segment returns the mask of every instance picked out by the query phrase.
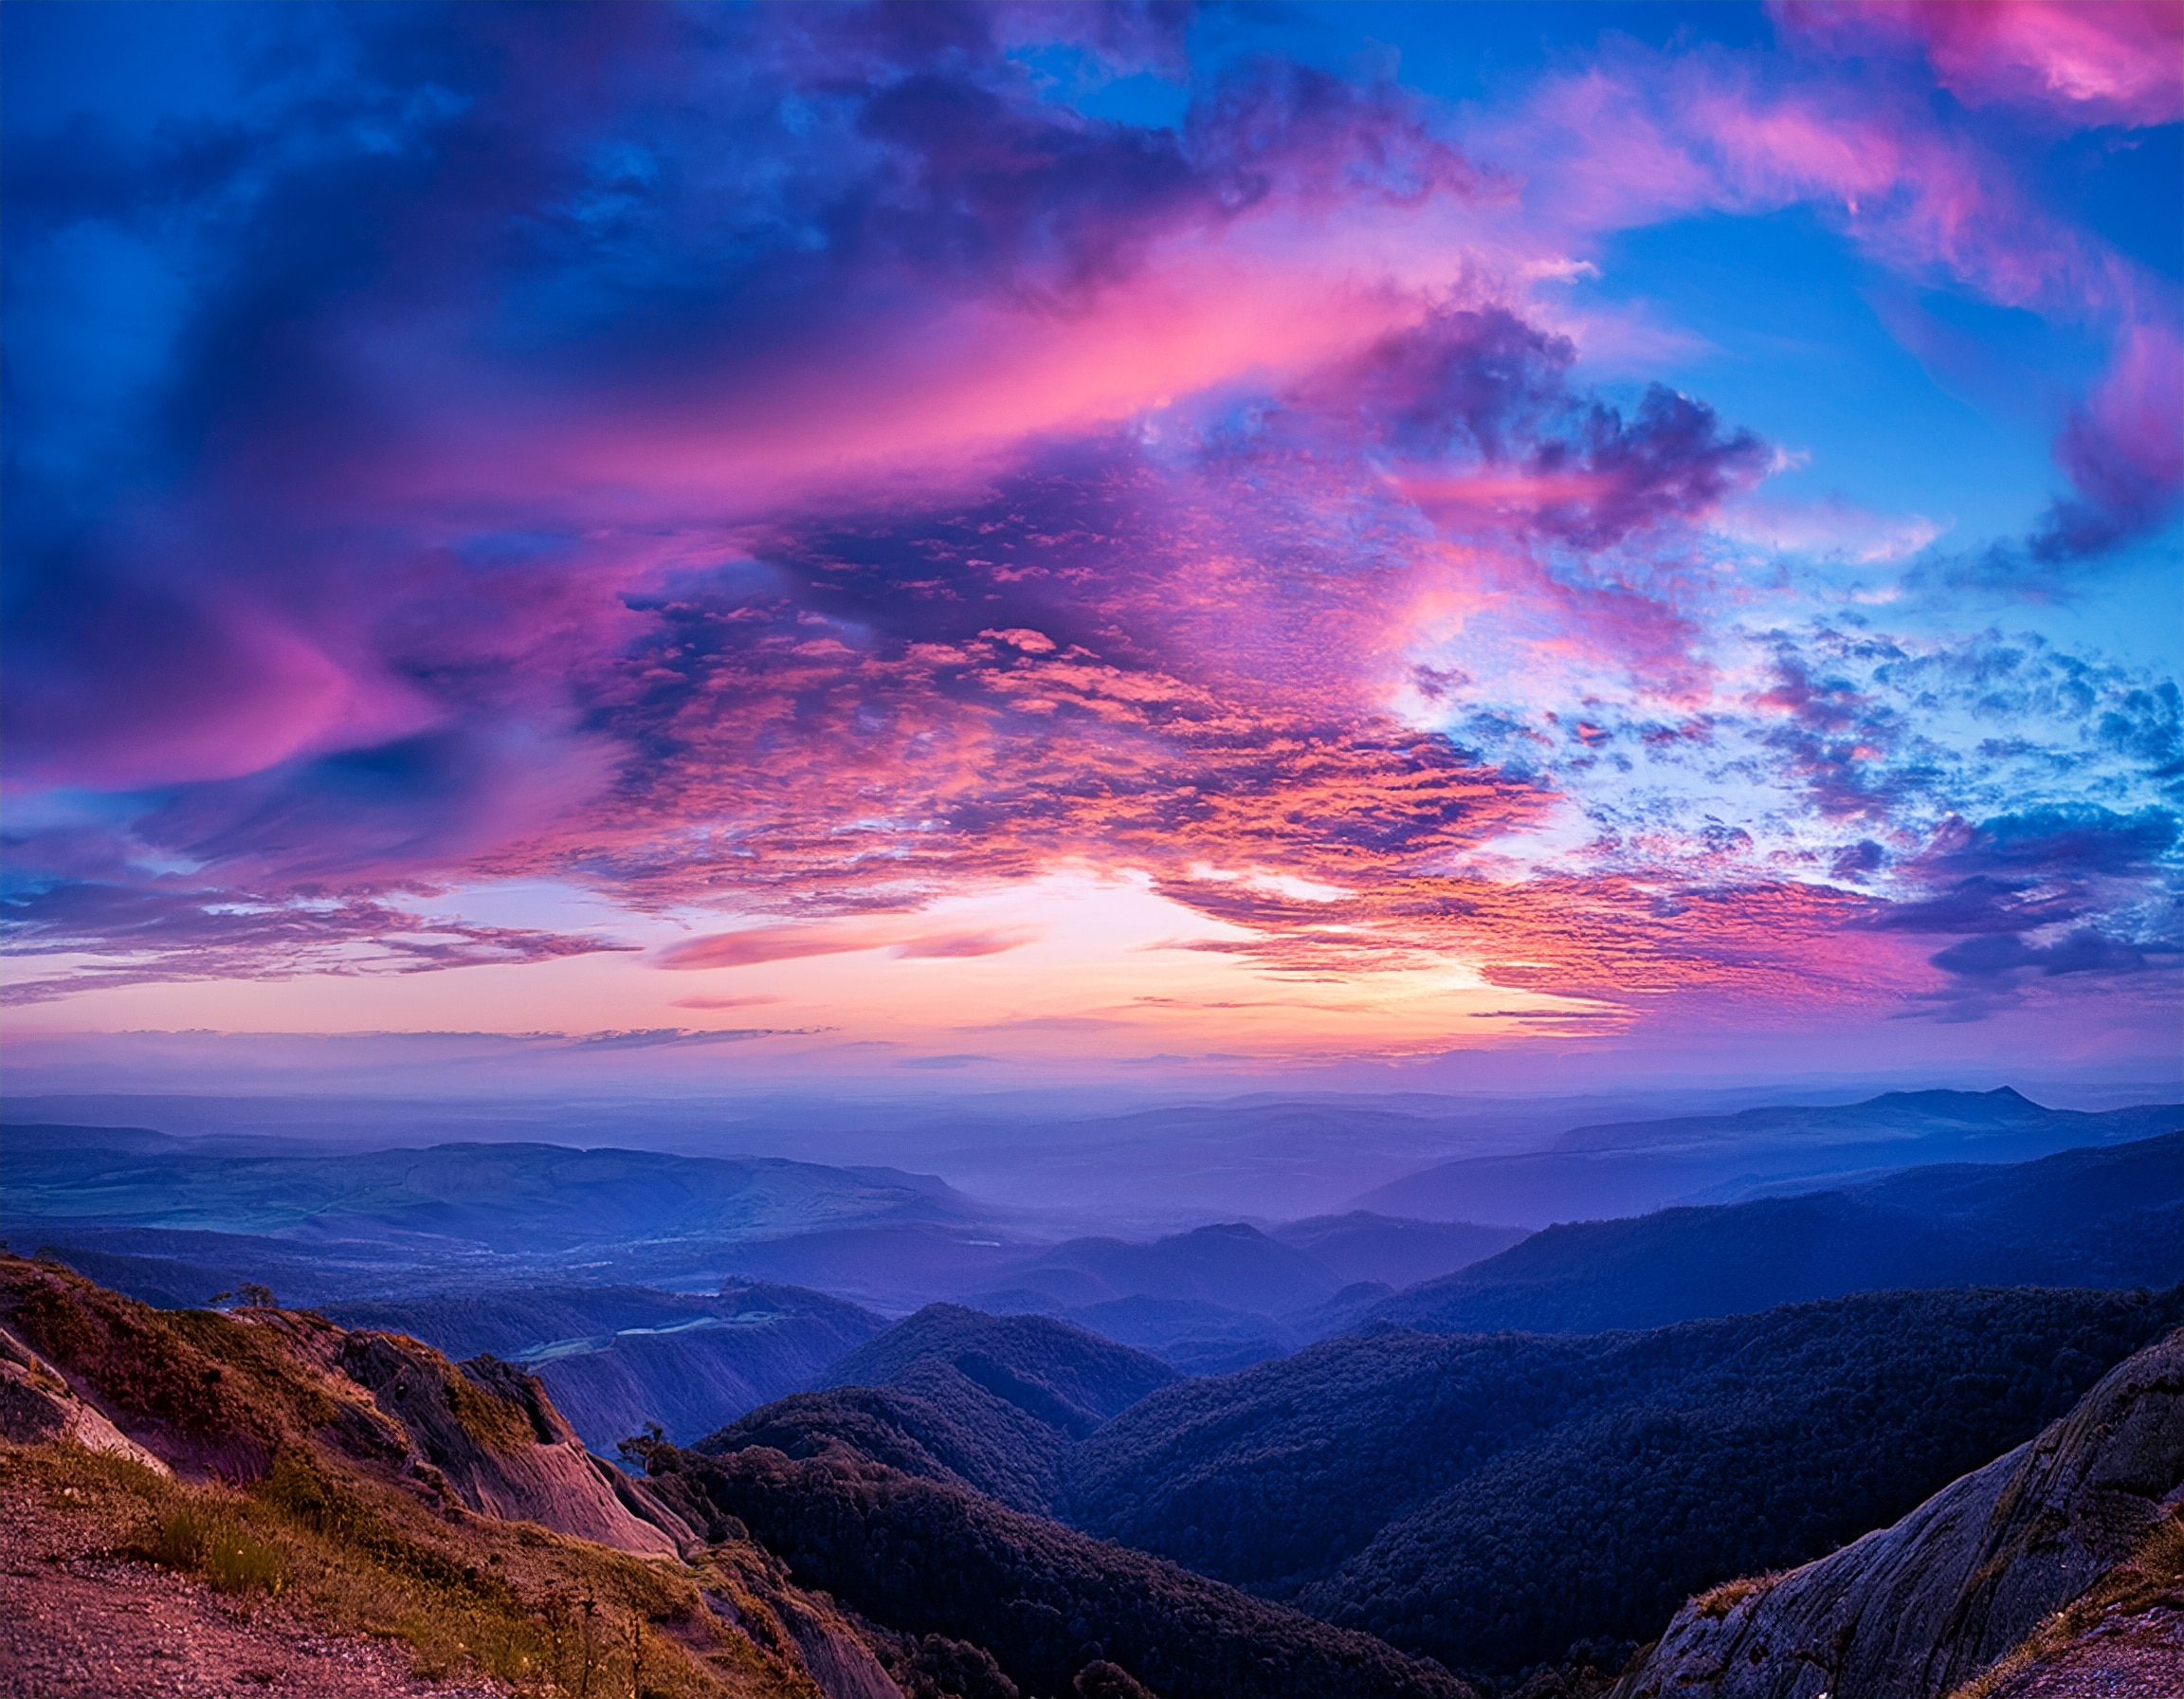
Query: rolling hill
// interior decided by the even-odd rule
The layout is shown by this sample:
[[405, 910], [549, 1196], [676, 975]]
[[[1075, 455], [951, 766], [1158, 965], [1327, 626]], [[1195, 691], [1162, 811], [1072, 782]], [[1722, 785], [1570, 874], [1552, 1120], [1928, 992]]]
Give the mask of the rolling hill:
[[1072, 1672], [1095, 1664], [1116, 1664], [1145, 1686], [1106, 1688], [1117, 1695], [1150, 1690], [1165, 1699], [1231, 1699], [1240, 1693], [1301, 1699], [1467, 1699], [1470, 1690], [1439, 1665], [1404, 1655], [1369, 1635], [1341, 1630], [1138, 1552], [1105, 1543], [942, 1480], [907, 1473], [843, 1446], [797, 1458], [755, 1435], [705, 1452], [647, 1447], [648, 1485], [697, 1518], [730, 1518], [784, 1559], [794, 1579], [900, 1632], [970, 1642], [990, 1652], [1002, 1672], [1026, 1693], [1068, 1692]]
[[1147, 1355], [1037, 1315], [997, 1318], [962, 1306], [936, 1305], [876, 1336], [830, 1366], [821, 1386], [886, 1385], [926, 1363], [946, 1362], [995, 1394], [1078, 1438], [1150, 1394], [1177, 1380], [1174, 1371]]
[[[1439, 1667], [1145, 1555], [1106, 1544], [954, 1485], [888, 1469], [839, 1444], [801, 1460], [756, 1437], [704, 1454], [646, 1440], [646, 1478], [633, 1478], [585, 1452], [536, 1379], [489, 1356], [458, 1364], [415, 1340], [258, 1304], [229, 1312], [154, 1310], [57, 1267], [0, 1254], [0, 1507], [32, 1530], [39, 1560], [12, 1568], [1, 1616], [103, 1609], [120, 1634], [138, 1597], [177, 1572], [201, 1584], [160, 1596], [160, 1617], [201, 1645], [238, 1613], [216, 1596], [252, 1603], [252, 1618], [300, 1602], [315, 1646], [354, 1661], [368, 1636], [391, 1639], [470, 1690], [671, 1694], [681, 1699], [1019, 1699], [1022, 1692], [1134, 1698], [1140, 1676], [1167, 1699], [1253, 1693], [1271, 1699], [1470, 1699], [1467, 1688]], [[1011, 1327], [965, 1312], [929, 1316], [865, 1360], [914, 1371], [983, 1343], [989, 1361], [1091, 1414], [1165, 1368], [1043, 1323]], [[81, 1559], [97, 1563], [98, 1588], [76, 1586]]]
[[845, 1445], [874, 1462], [905, 1473], [967, 1489], [1018, 1510], [1050, 1514], [1060, 1499], [1063, 1466], [1071, 1445], [1148, 1393], [1177, 1381], [1176, 1373], [1160, 1361], [1049, 1318], [1033, 1315], [996, 1317], [956, 1306], [932, 1306], [873, 1339], [829, 1368], [817, 1390], [780, 1399], [698, 1441], [695, 1450], [716, 1455], [762, 1444], [797, 1458], [826, 1455]]

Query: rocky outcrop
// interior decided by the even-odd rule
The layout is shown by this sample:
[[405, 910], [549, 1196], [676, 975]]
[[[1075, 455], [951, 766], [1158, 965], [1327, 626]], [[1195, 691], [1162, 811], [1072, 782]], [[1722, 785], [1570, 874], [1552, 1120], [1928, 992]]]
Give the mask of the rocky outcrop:
[[[424, 1693], [425, 1684], [348, 1680], [357, 1651], [338, 1635], [393, 1635], [425, 1659], [462, 1666], [463, 1692], [504, 1691], [501, 1652], [517, 1648], [524, 1690], [741, 1695], [773, 1699], [903, 1699], [886, 1666], [896, 1641], [805, 1589], [733, 1519], [714, 1518], [701, 1538], [651, 1485], [590, 1455], [533, 1376], [489, 1357], [459, 1364], [406, 1335], [345, 1328], [314, 1312], [254, 1304], [232, 1311], [159, 1311], [99, 1287], [59, 1264], [0, 1254], [0, 1693], [15, 1693], [10, 1661], [70, 1675], [97, 1656], [90, 1692], [144, 1692], [136, 1638], [115, 1631], [122, 1617], [154, 1616], [181, 1651], [162, 1646], [157, 1686], [220, 1684], [229, 1660], [247, 1657], [233, 1679], [317, 1694]], [[273, 1623], [293, 1598], [311, 1645], [228, 1632], [237, 1623]], [[132, 1458], [158, 1475], [90, 1466], [68, 1440]], [[221, 1589], [267, 1596], [245, 1613], [217, 1599]]]
[[2177, 1331], [2112, 1370], [2071, 1412], [2027, 1444], [1956, 1482], [1895, 1525], [1787, 1575], [1729, 1583], [1686, 1604], [1652, 1653], [1615, 1688], [1615, 1699], [1939, 1699], [1985, 1671], [2138, 1550], [2184, 1503], [2184, 1330]]
[[588, 1452], [532, 1376], [489, 1357], [455, 1366], [431, 1348], [398, 1334], [348, 1333], [340, 1347], [339, 1369], [365, 1389], [411, 1438], [411, 1471], [433, 1480], [466, 1509], [504, 1520], [531, 1521], [561, 1532], [640, 1554], [672, 1556], [696, 1540], [695, 1532], [642, 1488]]
[[778, 1592], [769, 1602], [797, 1649], [805, 1669], [828, 1699], [902, 1699], [902, 1691], [866, 1644], [833, 1619], [801, 1600]]
[[429, 1347], [401, 1335], [345, 1329], [312, 1312], [252, 1306], [227, 1312], [158, 1312], [98, 1287], [60, 1266], [0, 1257], [0, 1434], [28, 1443], [65, 1436], [191, 1478], [261, 1479], [283, 1451], [323, 1448], [354, 1461], [395, 1469], [446, 1510], [523, 1521], [642, 1556], [675, 1556], [696, 1542], [696, 1533], [646, 1485], [590, 1454], [531, 1375], [486, 1357], [459, 1367]]
[[103, 1414], [76, 1395], [64, 1377], [12, 1332], [0, 1327], [0, 1438], [24, 1444], [66, 1440], [94, 1451], [123, 1457], [163, 1475], [172, 1472], [159, 1458], [120, 1433]]

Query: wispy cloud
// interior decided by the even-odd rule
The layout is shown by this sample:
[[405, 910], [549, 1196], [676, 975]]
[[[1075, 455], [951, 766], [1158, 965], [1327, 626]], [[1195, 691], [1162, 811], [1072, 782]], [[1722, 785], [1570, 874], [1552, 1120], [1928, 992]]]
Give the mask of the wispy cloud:
[[[1221, 924], [1189, 945], [1289, 983], [1461, 971], [1569, 1002], [1512, 1020], [1640, 1024], [1711, 1010], [1990, 1013], [2013, 997], [2173, 969], [2177, 933], [2176, 682], [2060, 640], [1914, 626], [1889, 598], [1975, 578], [1997, 595], [2048, 589], [2174, 525], [2184, 483], [2184, 372], [2174, 283], [2040, 193], [2006, 133], [2133, 133], [2177, 117], [2171, 9], [2028, 6], [1779, 9], [1764, 47], [1592, 42], [1495, 103], [1461, 112], [1370, 69], [1344, 76], [1265, 53], [1195, 64], [1188, 18], [1152, 8], [262, 9], [232, 19], [265, 74], [222, 111], [138, 123], [109, 106], [9, 131], [10, 436], [7, 647], [9, 926], [25, 1001], [168, 980], [398, 974], [631, 952], [613, 936], [451, 919], [445, 894], [485, 882], [550, 878], [594, 892], [645, 926], [646, 968], [712, 973], [845, 957], [975, 963], [1044, 942], [1038, 918], [940, 920], [949, 904], [1088, 867]], [[2058, 383], [2054, 500], [2007, 538], [1846, 497], [1781, 495], [1792, 448], [1647, 363], [1703, 368], [1713, 344], [1634, 305], [1553, 307], [1618, 235], [1654, 224], [1797, 215], [1899, 285], [2066, 324], [2092, 352]], [[1025, 44], [1059, 41], [1095, 64], [1155, 67], [1184, 103], [1174, 125], [1114, 122], [1027, 64]], [[587, 1044], [712, 1044], [738, 1034], [645, 1026]], [[725, 1012], [772, 991], [671, 1000]]]

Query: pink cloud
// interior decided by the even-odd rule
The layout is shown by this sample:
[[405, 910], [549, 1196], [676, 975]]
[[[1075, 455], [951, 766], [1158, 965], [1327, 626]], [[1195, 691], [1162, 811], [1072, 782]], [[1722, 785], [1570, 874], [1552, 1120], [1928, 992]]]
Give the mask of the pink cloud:
[[989, 930], [930, 935], [910, 940], [895, 946], [891, 952], [897, 958], [914, 959], [954, 959], [981, 958], [1005, 953], [1033, 941], [1036, 935], [1021, 930]]
[[2110, 3], [2071, 0], [2070, 4], [1928, 5], [1919, 9], [1931, 33], [1930, 54], [1942, 82], [1968, 101], [2047, 102], [2082, 120], [2155, 124], [2184, 119], [2184, 9], [2167, 0]]
[[2169, 0], [2011, 0], [2005, 3], [1932, 0], [1922, 4], [1785, 6], [1782, 10], [1790, 27], [1841, 50], [1891, 42], [1922, 48], [1938, 82], [1969, 105], [1999, 104], [2041, 111], [2073, 124], [2161, 124], [2184, 118], [2184, 11]]
[[[1892, 265], [1966, 284], [1996, 301], [2078, 316], [2104, 316], [2123, 309], [2134, 291], [2129, 267], [2102, 245], [2031, 203], [2011, 163], [1935, 114], [1921, 87], [1900, 77], [1846, 75], [1831, 64], [1787, 77], [1756, 61], [1719, 54], [1660, 55], [1631, 51], [1545, 83], [1482, 148], [1528, 171], [1527, 203], [1574, 243], [1702, 209], [1751, 213], [1808, 202], [1833, 208], [1847, 235]], [[1855, 20], [1887, 19], [1914, 8], [1859, 8]], [[1944, 9], [2012, 13], [2013, 5]]]
[[2110, 366], [2057, 440], [2056, 455], [2080, 494], [2056, 505], [2033, 543], [2034, 553], [2064, 558], [2091, 553], [2151, 528], [2175, 511], [2184, 485], [2184, 344], [2172, 325], [2144, 321], [2125, 328]]
[[2038, 98], [2076, 122], [2164, 121], [2177, 114], [2184, 13], [2175, 7], [2014, 5], [1786, 9], [1787, 22], [1804, 42], [1840, 55], [1879, 54], [1878, 64], [1811, 60], [1790, 74], [1752, 55], [1627, 53], [1545, 83], [1521, 114], [1506, 121], [1489, 155], [1528, 165], [1527, 200], [1578, 247], [1604, 233], [1702, 209], [1748, 213], [1805, 203], [1828, 210], [1849, 240], [1913, 282], [1945, 284], [2111, 338], [2111, 366], [2096, 391], [2072, 408], [2055, 457], [2076, 487], [2025, 544], [2036, 559], [2079, 558], [2142, 533], [2171, 509], [2176, 435], [2170, 289], [2102, 240], [2033, 201], [2022, 167], [1969, 119], [1936, 109], [1926, 69], [1904, 57], [1930, 48], [1937, 72], [1972, 100]]
[[36, 662], [19, 669], [10, 729], [18, 750], [9, 762], [11, 783], [63, 782], [114, 788], [233, 778], [314, 752], [418, 734], [443, 720], [446, 712], [429, 696], [363, 655], [338, 656], [329, 643], [238, 595], [190, 594], [132, 585], [112, 585], [86, 616], [85, 647], [130, 654], [133, 666], [107, 689], [85, 695], [64, 679], [43, 680]]
[[[127, 472], [149, 515], [91, 521], [51, 548], [28, 665], [9, 668], [13, 769], [50, 782], [165, 789], [113, 804], [117, 825], [45, 835], [25, 936], [54, 955], [109, 943], [143, 977], [537, 960], [610, 944], [475, 926], [426, 934], [400, 893], [450, 876], [552, 876], [646, 904], [769, 918], [660, 950], [662, 969], [713, 970], [871, 951], [945, 961], [1021, 948], [1030, 933], [940, 924], [930, 904], [1077, 862], [1129, 873], [1251, 934], [1209, 946], [1298, 977], [1473, 962], [1490, 978], [1665, 1008], [1679, 995], [1781, 1008], [1871, 1001], [1923, 971], [1906, 941], [1848, 937], [1884, 900], [1753, 864], [1750, 833], [1673, 809], [1571, 848], [1565, 870], [1494, 881], [1452, 868], [1572, 811], [1556, 786], [1647, 737], [1702, 741], [1725, 598], [1700, 533], [1765, 472], [1766, 446], [1672, 388], [1601, 397], [1573, 379], [1576, 350], [1505, 299], [1608, 231], [1682, 213], [1815, 205], [1886, 265], [2103, 328], [2115, 356], [2056, 445], [2079, 493], [2049, 528], [2059, 555], [2103, 546], [2172, 509], [2178, 480], [2177, 342], [2130, 265], [2039, 210], [1919, 65], [1921, 49], [1965, 100], [2037, 101], [2080, 115], [2169, 111], [2121, 53], [2161, 19], [2032, 8], [1858, 13], [1902, 50], [1875, 75], [1720, 52], [1610, 54], [1491, 129], [1510, 175], [1473, 166], [1421, 100], [1295, 66], [1249, 69], [1201, 95], [1180, 132], [1104, 124], [1038, 97], [972, 9], [940, 46], [916, 9], [559, 11], [536, 28], [460, 8], [440, 27], [491, 71], [412, 137], [387, 138], [356, 76], [249, 138], [250, 170], [290, 170], [171, 376], [173, 427]], [[1873, 745], [1849, 724], [1806, 728], [1813, 794]], [[1172, 64], [1179, 38], [1148, 12], [1117, 36], [1116, 64]], [[208, 163], [152, 151], [122, 174], [187, 201]], [[1840, 777], [1821, 812], [1885, 817], [1891, 795]], [[1647, 729], [1589, 697], [1603, 678], [1680, 723]], [[1454, 657], [1420, 672], [1421, 631], [1444, 614]], [[199, 498], [159, 504], [177, 465], [202, 468]], [[1822, 685], [1769, 711], [1816, 716]], [[1104, 41], [1106, 9], [1065, 24]]]
[[[922, 930], [908, 923], [882, 923], [860, 921], [748, 927], [688, 941], [663, 948], [653, 959], [658, 967], [685, 971], [744, 966], [885, 948], [898, 959], [973, 959], [1003, 953], [1034, 941], [1035, 934], [1020, 929]], [[761, 999], [686, 999], [676, 1006], [723, 1008]]]
[[750, 965], [876, 949], [894, 941], [895, 930], [861, 924], [768, 924], [711, 935], [664, 947], [653, 957], [657, 966], [689, 971]]
[[528, 928], [492, 926], [426, 916], [386, 901], [353, 896], [335, 901], [209, 886], [172, 877], [149, 884], [130, 879], [70, 882], [19, 895], [9, 905], [9, 954], [20, 960], [92, 956], [93, 962], [72, 961], [48, 977], [24, 979], [8, 986], [0, 1001], [18, 1005], [48, 1001], [81, 991], [158, 982], [325, 975], [354, 977], [425, 973], [463, 967], [543, 962], [629, 948], [611, 940]]
[[1720, 527], [1734, 537], [1769, 548], [1802, 551], [1865, 565], [1888, 565], [1914, 556], [1946, 533], [1950, 525], [1920, 514], [1886, 515], [1865, 510], [1838, 499], [1816, 502], [1746, 502], [1725, 515]]

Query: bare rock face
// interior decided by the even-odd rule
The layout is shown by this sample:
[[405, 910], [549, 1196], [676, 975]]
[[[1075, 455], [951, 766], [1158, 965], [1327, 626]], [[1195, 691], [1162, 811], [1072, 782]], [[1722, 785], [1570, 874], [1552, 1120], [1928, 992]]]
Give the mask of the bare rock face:
[[797, 1600], [779, 1595], [771, 1601], [775, 1614], [795, 1644], [808, 1672], [827, 1699], [902, 1699], [902, 1691], [867, 1646], [850, 1633]]
[[12, 1332], [0, 1327], [0, 1438], [23, 1444], [68, 1440], [91, 1450], [125, 1457], [161, 1475], [172, 1473], [163, 1461], [120, 1433], [103, 1414], [77, 1395], [63, 1376]]
[[437, 1352], [401, 1335], [355, 1331], [342, 1340], [339, 1366], [406, 1429], [416, 1450], [411, 1471], [437, 1483], [465, 1509], [507, 1520], [533, 1521], [555, 1530], [643, 1555], [674, 1556], [697, 1535], [637, 1484], [591, 1455], [531, 1375], [490, 1358], [454, 1366]]
[[1686, 1604], [1650, 1655], [1618, 1684], [1613, 1699], [1938, 1699], [1988, 1668], [2126, 1558], [2184, 1497], [2184, 1329], [2120, 1364], [2034, 1440], [1950, 1486], [1896, 1524], [1785, 1576], [1730, 1583]]

